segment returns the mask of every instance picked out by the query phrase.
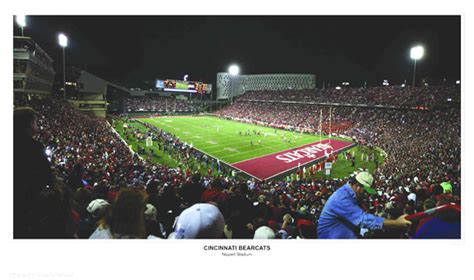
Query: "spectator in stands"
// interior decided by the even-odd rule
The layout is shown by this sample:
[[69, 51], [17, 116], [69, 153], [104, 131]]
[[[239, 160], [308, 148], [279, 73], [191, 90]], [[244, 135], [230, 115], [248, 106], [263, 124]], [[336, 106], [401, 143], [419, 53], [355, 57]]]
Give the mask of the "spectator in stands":
[[168, 237], [172, 239], [210, 239], [223, 238], [224, 226], [225, 225], [224, 218], [218, 208], [214, 204], [206, 203], [198, 203], [184, 210], [178, 218], [174, 232]]
[[78, 238], [89, 238], [96, 229], [97, 223], [107, 215], [110, 208], [110, 204], [106, 200], [100, 199], [95, 199], [88, 204], [87, 209], [87, 214], [81, 215], [81, 221], [79, 225], [79, 229], [77, 234]]
[[[414, 238], [419, 239], [461, 239], [461, 217], [460, 212], [449, 210], [443, 212], [437, 213], [433, 216], [423, 221], [423, 224], [419, 226], [415, 235]], [[443, 205], [453, 202], [453, 197], [448, 194], [442, 195], [437, 203], [437, 207]]]
[[351, 239], [358, 238], [359, 234], [361, 228], [374, 230], [378, 230], [384, 228], [406, 228], [411, 222], [405, 219], [406, 214], [395, 220], [386, 219], [367, 213], [358, 205], [365, 197], [365, 192], [372, 195], [377, 193], [372, 187], [374, 179], [368, 172], [360, 172], [347, 183], [336, 191], [329, 199], [324, 207], [319, 219], [318, 226], [318, 238], [322, 238]]
[[226, 213], [228, 218], [228, 229], [232, 231], [232, 239], [245, 239], [252, 238], [253, 234], [253, 226], [252, 222], [255, 216], [255, 210], [251, 201], [247, 198], [248, 187], [246, 183], [241, 183], [236, 186], [233, 192], [234, 195], [226, 201], [227, 209]]
[[159, 221], [163, 224], [165, 232], [169, 233], [172, 231], [173, 223], [175, 222], [175, 218], [179, 215], [181, 210], [180, 206], [181, 204], [181, 200], [176, 194], [175, 188], [171, 184], [165, 183], [160, 190], [158, 198], [155, 206], [157, 210], [157, 216]]
[[34, 209], [32, 207], [36, 204], [41, 192], [48, 187], [52, 187], [53, 177], [50, 163], [45, 153], [45, 149], [43, 145], [35, 139], [38, 130], [36, 113], [32, 108], [27, 107], [15, 109], [14, 114], [14, 238], [32, 238], [31, 233], [28, 228], [31, 223], [36, 222], [31, 220]]
[[316, 239], [317, 237], [317, 228], [315, 224], [314, 223], [310, 223], [306, 222], [300, 225], [298, 229], [298, 238], [305, 239]]
[[[49, 156], [57, 174], [66, 180], [72, 189], [79, 188], [92, 191], [93, 198], [100, 198], [112, 203], [119, 189], [146, 186], [150, 196], [150, 201], [157, 209], [158, 220], [169, 227], [168, 233], [180, 211], [201, 200], [217, 202], [226, 221], [229, 221], [228, 200], [240, 194], [237, 186], [244, 182], [234, 176], [227, 178], [190, 177], [192, 173], [181, 168], [173, 168], [146, 161], [131, 153], [128, 147], [112, 129], [105, 120], [89, 116], [73, 108], [61, 99], [49, 98], [38, 99], [23, 98], [15, 93], [15, 105], [31, 106], [36, 110], [38, 127], [37, 139], [48, 148]], [[381, 194], [376, 199], [367, 199], [367, 209], [383, 218], [397, 218], [407, 211], [414, 212], [421, 211], [413, 203], [413, 195], [419, 208], [427, 198], [440, 200], [444, 191], [440, 183], [449, 182], [452, 187], [452, 199], [460, 203], [460, 109], [455, 107], [442, 110], [404, 110], [343, 106], [332, 111], [332, 132], [349, 136], [362, 145], [378, 146], [387, 152], [387, 156], [375, 173], [373, 187]], [[286, 225], [288, 238], [307, 237], [302, 231], [307, 223], [316, 223], [325, 203], [342, 183], [337, 179], [318, 180], [312, 175], [305, 178], [256, 182], [246, 197], [253, 203], [258, 202], [256, 218], [250, 223], [254, 229], [266, 225], [277, 231], [285, 213], [292, 213], [295, 219]], [[279, 94], [277, 100], [293, 100], [304, 104], [293, 104], [238, 101], [217, 114], [225, 117], [285, 129], [307, 129], [310, 133], [319, 130], [319, 110], [323, 110], [322, 126], [325, 133], [329, 132], [328, 107], [298, 101], [314, 100], [311, 92], [300, 94]], [[132, 126], [127, 131], [134, 140], [151, 132], [175, 160], [183, 163], [189, 159], [214, 166], [213, 160], [184, 144], [175, 136], [148, 124], [146, 132]], [[372, 97], [364, 95], [365, 91], [349, 91], [343, 94], [327, 92], [333, 97], [343, 100], [353, 98], [359, 102], [374, 102]], [[369, 89], [386, 105], [395, 104], [395, 99], [383, 95], [391, 91]], [[214, 190], [203, 195], [203, 189], [212, 190], [215, 182], [219, 182], [218, 191]], [[390, 229], [391, 238], [397, 238], [401, 235]], [[74, 206], [82, 219], [83, 207]], [[316, 100], [324, 101], [327, 96], [321, 95]], [[439, 96], [450, 94], [440, 89]], [[160, 218], [163, 214], [169, 216], [167, 221]], [[259, 207], [264, 201], [269, 207]], [[248, 239], [254, 237], [251, 229]], [[137, 121], [126, 120], [127, 124]], [[417, 102], [416, 94], [411, 96]], [[15, 138], [15, 152], [17, 147]]]
[[159, 238], [163, 239], [164, 237], [162, 230], [163, 227], [160, 224], [157, 219], [157, 210], [152, 204], [148, 204], [146, 205], [145, 214], [145, 222], [147, 234], [148, 238], [152, 237], [155, 238]]
[[203, 192], [201, 197], [201, 201], [206, 203], [213, 202], [218, 205], [220, 209], [223, 209], [223, 204], [226, 202], [227, 198], [227, 193], [223, 191], [224, 187], [224, 183], [218, 178], [217, 178], [210, 180], [208, 188]]
[[275, 239], [276, 237], [275, 233], [270, 227], [266, 226], [260, 226], [255, 232], [253, 239]]
[[71, 204], [72, 196], [70, 190], [65, 185], [63, 180], [59, 178], [55, 178], [51, 187], [47, 186], [42, 190], [36, 198], [33, 203], [31, 218], [31, 224], [29, 224], [29, 229], [31, 234], [31, 238], [73, 238], [79, 221], [79, 215], [72, 209]]
[[146, 191], [135, 189], [123, 189], [118, 194], [115, 202], [112, 204], [110, 214], [101, 220], [96, 230], [89, 238], [92, 239], [127, 239], [146, 238], [146, 233], [145, 218], [144, 218], [147, 199]]

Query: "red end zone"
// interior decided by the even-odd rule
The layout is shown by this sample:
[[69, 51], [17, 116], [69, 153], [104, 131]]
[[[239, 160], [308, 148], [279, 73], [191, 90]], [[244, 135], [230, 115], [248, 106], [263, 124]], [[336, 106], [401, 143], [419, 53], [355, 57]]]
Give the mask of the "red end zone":
[[354, 145], [354, 143], [337, 140], [331, 140], [327, 139], [325, 140], [316, 142], [295, 148], [275, 153], [260, 157], [247, 160], [232, 164], [232, 166], [243, 171], [248, 174], [261, 180], [269, 178], [291, 170], [297, 167], [298, 163], [304, 165], [314, 161], [317, 161], [323, 158], [328, 154], [337, 152]]

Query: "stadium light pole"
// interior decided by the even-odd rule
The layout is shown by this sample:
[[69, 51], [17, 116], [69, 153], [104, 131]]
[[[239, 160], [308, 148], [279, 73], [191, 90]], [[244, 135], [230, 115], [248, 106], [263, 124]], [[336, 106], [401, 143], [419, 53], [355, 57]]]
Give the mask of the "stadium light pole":
[[412, 87], [415, 87], [415, 82], [416, 66], [416, 62], [423, 57], [424, 53], [424, 49], [422, 46], [418, 45], [419, 46], [412, 47], [410, 51], [410, 56], [414, 61], [414, 67], [413, 76]]
[[68, 43], [68, 39], [67, 36], [62, 33], [61, 32], [58, 36], [58, 40], [59, 44], [63, 49], [63, 89], [64, 99], [66, 99], [66, 91], [65, 74], [65, 48], [66, 48]]
[[238, 65], [234, 64], [229, 67], [228, 71], [230, 75], [231, 83], [231, 104], [233, 104], [233, 100], [235, 92], [235, 79], [239, 74], [240, 70]]
[[26, 16], [22, 15], [16, 15], [16, 23], [20, 26], [21, 30], [21, 34], [23, 38], [24, 36], [24, 28], [26, 25]]

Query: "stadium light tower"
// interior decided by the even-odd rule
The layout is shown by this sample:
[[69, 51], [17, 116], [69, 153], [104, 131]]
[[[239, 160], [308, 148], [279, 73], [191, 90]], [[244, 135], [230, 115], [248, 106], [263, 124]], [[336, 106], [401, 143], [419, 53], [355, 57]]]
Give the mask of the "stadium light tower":
[[63, 89], [64, 99], [66, 99], [66, 90], [65, 73], [65, 48], [66, 48], [68, 44], [68, 40], [67, 36], [62, 33], [61, 32], [58, 36], [58, 40], [59, 44], [63, 49]]
[[24, 36], [24, 28], [26, 25], [26, 16], [22, 15], [16, 15], [16, 23], [20, 26], [21, 30], [21, 34], [23, 38]]
[[238, 65], [234, 64], [229, 67], [228, 71], [231, 77], [230, 76], [231, 88], [231, 104], [233, 104], [233, 100], [235, 93], [235, 86], [236, 81], [235, 80], [239, 74], [240, 70]]
[[410, 56], [414, 61], [413, 81], [412, 84], [413, 88], [415, 86], [415, 82], [416, 66], [416, 62], [423, 57], [424, 53], [424, 49], [422, 46], [418, 45], [419, 46], [412, 47], [410, 52]]

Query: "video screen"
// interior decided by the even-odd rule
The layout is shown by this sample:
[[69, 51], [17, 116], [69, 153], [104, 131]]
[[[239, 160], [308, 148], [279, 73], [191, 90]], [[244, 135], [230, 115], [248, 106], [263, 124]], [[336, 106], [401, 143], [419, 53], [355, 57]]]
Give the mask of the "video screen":
[[156, 89], [162, 89], [165, 91], [182, 92], [199, 93], [201, 94], [210, 92], [212, 88], [212, 85], [203, 83], [202, 82], [188, 81], [177, 80], [171, 79], [165, 80], [156, 80]]

